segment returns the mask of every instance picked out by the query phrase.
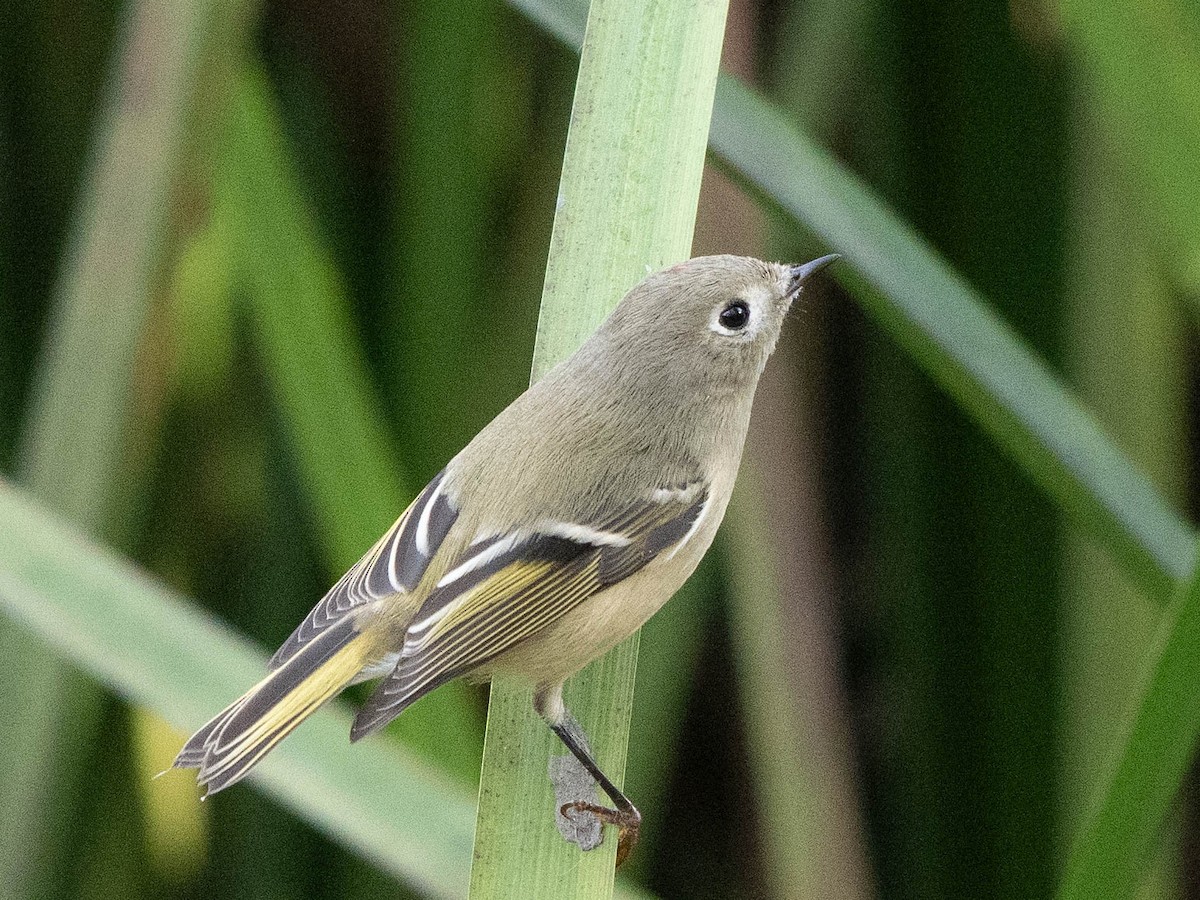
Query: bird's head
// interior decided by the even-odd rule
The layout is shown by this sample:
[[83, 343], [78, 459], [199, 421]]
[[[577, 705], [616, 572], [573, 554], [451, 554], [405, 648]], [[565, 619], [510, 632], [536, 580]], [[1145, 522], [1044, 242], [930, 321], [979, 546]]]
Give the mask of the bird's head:
[[836, 254], [793, 266], [730, 255], [697, 257], [646, 277], [624, 297], [599, 332], [610, 353], [618, 354], [651, 376], [677, 374], [689, 382], [700, 381], [715, 394], [754, 386], [776, 344], [788, 310], [809, 279], [838, 258]]

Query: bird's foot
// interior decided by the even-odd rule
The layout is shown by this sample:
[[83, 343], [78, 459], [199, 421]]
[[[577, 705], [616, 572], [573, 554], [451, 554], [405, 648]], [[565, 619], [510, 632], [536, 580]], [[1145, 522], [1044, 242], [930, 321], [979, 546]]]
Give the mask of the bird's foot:
[[632, 852], [637, 843], [640, 834], [641, 814], [631, 803], [625, 808], [611, 808], [584, 801], [574, 801], [564, 804], [560, 809], [560, 814], [567, 818], [571, 812], [584, 812], [596, 817], [600, 822], [618, 827], [618, 845], [616, 857], [616, 868], [620, 867]]

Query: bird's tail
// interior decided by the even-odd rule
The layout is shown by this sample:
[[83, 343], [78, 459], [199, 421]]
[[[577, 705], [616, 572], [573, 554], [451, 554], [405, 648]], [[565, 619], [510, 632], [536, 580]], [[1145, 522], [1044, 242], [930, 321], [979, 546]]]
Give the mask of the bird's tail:
[[240, 780], [281, 740], [317, 709], [353, 681], [372, 660], [372, 642], [356, 629], [353, 617], [348, 616], [326, 628], [290, 658], [196, 732], [184, 746], [173, 763], [174, 768], [199, 768], [198, 781], [207, 787], [207, 796]]

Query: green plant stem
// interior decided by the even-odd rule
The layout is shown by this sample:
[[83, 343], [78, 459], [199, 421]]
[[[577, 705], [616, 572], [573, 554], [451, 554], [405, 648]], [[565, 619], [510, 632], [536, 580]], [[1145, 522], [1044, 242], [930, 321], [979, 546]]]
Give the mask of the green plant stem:
[[[752, 472], [743, 471], [724, 526], [724, 546], [728, 549], [731, 637], [737, 662], [738, 695], [743, 707], [755, 789], [760, 815], [765, 876], [774, 896], [862, 898], [871, 896], [870, 873], [862, 845], [856, 793], [849, 770], [845, 735], [831, 722], [821, 720], [814, 707], [837, 710], [843, 705], [812, 672], [796, 672], [806, 664], [791, 658], [798, 643], [779, 604], [786, 598], [811, 602], [802, 589], [820, 582], [810, 573], [784, 587], [780, 580], [788, 565], [778, 557], [790, 544], [765, 553], [761, 549], [777, 543], [781, 522], [770, 518], [771, 504], [763, 499], [762, 481]], [[792, 692], [799, 685], [813, 690], [808, 704], [801, 706]]]
[[1088, 900], [1099, 897], [1120, 900], [1138, 895], [1139, 885], [1149, 863], [1154, 859], [1155, 843], [1191, 763], [1200, 737], [1200, 687], [1194, 674], [1200, 669], [1200, 574], [1182, 587], [1163, 619], [1143, 663], [1142, 686], [1111, 774], [1100, 789], [1068, 861], [1058, 894], [1059, 900]]
[[[726, 11], [725, 3], [709, 1], [646, 6], [597, 0], [591, 6], [563, 167], [533, 364], [534, 379], [576, 349], [627, 289], [648, 272], [689, 256]], [[562, 840], [554, 826], [554, 799], [545, 773], [554, 738], [531, 710], [529, 687], [500, 681], [493, 685], [485, 752], [471, 889], [471, 897], [608, 897], [612, 892], [615, 842], [610, 836], [601, 849], [585, 854]], [[637, 649], [636, 636], [571, 680], [565, 700], [589, 734], [600, 766], [618, 783], [622, 781]]]

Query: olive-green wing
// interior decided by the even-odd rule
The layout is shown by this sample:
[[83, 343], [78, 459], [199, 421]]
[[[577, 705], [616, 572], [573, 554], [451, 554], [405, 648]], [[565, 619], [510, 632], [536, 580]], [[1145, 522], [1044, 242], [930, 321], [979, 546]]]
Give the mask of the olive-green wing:
[[595, 522], [543, 522], [534, 529], [478, 537], [441, 578], [408, 627], [402, 655], [393, 673], [381, 684], [357, 715], [351, 737], [355, 740], [383, 726], [413, 702], [449, 680], [472, 671], [557, 620], [595, 594], [633, 574], [661, 554], [674, 552], [694, 534], [703, 516], [709, 495], [701, 483], [661, 490], [627, 508], [595, 518]]

